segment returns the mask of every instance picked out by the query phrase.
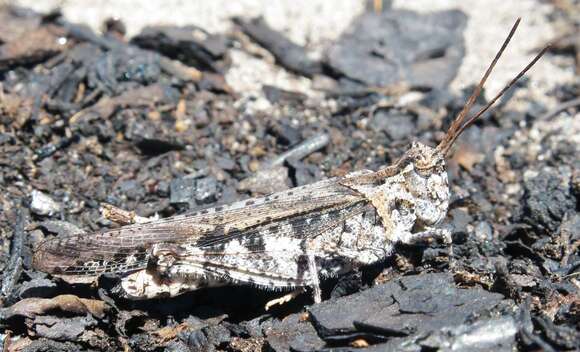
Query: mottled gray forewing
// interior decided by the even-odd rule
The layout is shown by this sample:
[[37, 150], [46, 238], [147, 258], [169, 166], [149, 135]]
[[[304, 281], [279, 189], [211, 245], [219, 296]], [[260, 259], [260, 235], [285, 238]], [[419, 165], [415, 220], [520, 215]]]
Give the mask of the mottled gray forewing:
[[[327, 254], [329, 259], [336, 260], [332, 255], [338, 242], [331, 239], [339, 239], [343, 230], [349, 231], [345, 222], [358, 215], [364, 214], [377, 215], [372, 205], [364, 201], [360, 201], [351, 204], [338, 206], [331, 208], [265, 223], [257, 227], [237, 230], [226, 236], [209, 235], [199, 238], [196, 242], [184, 243], [176, 246], [172, 244], [161, 250], [171, 254], [171, 273], [179, 277], [196, 276], [211, 276], [236, 282], [242, 282], [270, 288], [303, 286], [312, 281], [308, 266], [307, 259], [308, 254], [319, 255], [323, 252]], [[321, 248], [310, 241], [319, 236], [324, 236], [331, 241], [326, 248]]]
[[329, 179], [309, 185], [275, 193], [265, 197], [251, 199], [187, 214], [176, 216], [145, 224], [136, 224], [92, 234], [82, 234], [50, 239], [43, 242], [35, 250], [34, 265], [37, 269], [51, 273], [65, 275], [97, 275], [104, 272], [122, 273], [143, 268], [147, 265], [149, 249], [155, 243], [188, 243], [203, 242], [205, 237], [208, 242], [226, 240], [230, 236], [239, 236], [242, 232], [259, 233], [259, 228], [276, 222], [299, 217], [305, 217], [335, 208], [342, 208], [364, 200], [361, 196], [347, 187], [340, 185], [336, 179]]

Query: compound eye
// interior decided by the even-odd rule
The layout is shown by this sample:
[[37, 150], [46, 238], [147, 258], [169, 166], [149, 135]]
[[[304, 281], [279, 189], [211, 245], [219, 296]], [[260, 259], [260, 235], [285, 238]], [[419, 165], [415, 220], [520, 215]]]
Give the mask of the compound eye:
[[402, 216], [407, 216], [413, 213], [414, 213], [413, 205], [412, 202], [406, 199], [397, 199], [395, 202], [395, 207], [399, 212]]

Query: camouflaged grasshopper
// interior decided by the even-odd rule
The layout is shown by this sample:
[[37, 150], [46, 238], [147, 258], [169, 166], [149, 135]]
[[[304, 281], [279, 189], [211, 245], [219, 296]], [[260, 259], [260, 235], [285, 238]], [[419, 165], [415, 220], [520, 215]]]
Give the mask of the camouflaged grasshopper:
[[104, 273], [117, 273], [121, 278], [121, 285], [126, 297], [137, 299], [176, 295], [199, 288], [235, 284], [248, 284], [267, 289], [313, 288], [315, 302], [321, 301], [319, 278], [338, 275], [355, 267], [367, 265], [383, 260], [391, 254], [396, 242], [410, 243], [434, 236], [450, 239], [449, 231], [438, 227], [446, 215], [450, 196], [445, 159], [458, 136], [494, 104], [502, 94], [529, 70], [548, 48], [543, 49], [490, 103], [471, 117], [467, 116], [488, 77], [513, 35], [519, 23], [518, 19], [467, 103], [450, 126], [443, 140], [435, 148], [416, 142], [393, 164], [375, 172], [366, 170], [273, 194], [200, 211], [145, 223], [138, 223], [93, 234], [81, 234], [45, 240], [35, 249], [34, 267], [72, 282], [87, 282]]

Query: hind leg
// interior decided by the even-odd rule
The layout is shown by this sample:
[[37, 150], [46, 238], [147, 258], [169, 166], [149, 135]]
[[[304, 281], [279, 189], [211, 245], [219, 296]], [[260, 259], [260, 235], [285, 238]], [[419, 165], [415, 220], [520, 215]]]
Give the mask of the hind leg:
[[[314, 303], [321, 303], [322, 300], [321, 295], [321, 291], [319, 278], [318, 273], [319, 272], [316, 264], [315, 257], [313, 253], [308, 253], [306, 256], [308, 264], [308, 269], [310, 277], [310, 282], [309, 286], [313, 289], [313, 295]], [[277, 305], [282, 305], [287, 303], [301, 294], [305, 292], [305, 287], [301, 287], [283, 296], [273, 300], [267, 302], [265, 306], [265, 310], [268, 311], [272, 306]]]
[[122, 278], [121, 286], [125, 294], [125, 298], [137, 300], [144, 299], [148, 299], [164, 297], [173, 297], [190, 291], [194, 291], [201, 288], [220, 287], [229, 284], [226, 281], [202, 276], [186, 278], [162, 279], [150, 273], [146, 270], [140, 270]]

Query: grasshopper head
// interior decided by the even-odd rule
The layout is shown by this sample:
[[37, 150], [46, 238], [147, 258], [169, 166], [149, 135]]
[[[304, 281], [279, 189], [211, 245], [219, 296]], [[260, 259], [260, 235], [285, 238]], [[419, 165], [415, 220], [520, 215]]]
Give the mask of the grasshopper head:
[[436, 148], [431, 147], [418, 142], [412, 142], [411, 147], [406, 153], [405, 157], [413, 164], [413, 168], [420, 176], [427, 177], [432, 174], [440, 174], [445, 172], [445, 156]]
[[400, 164], [407, 163], [404, 174], [406, 188], [416, 200], [414, 204], [414, 213], [416, 217], [415, 227], [428, 227], [436, 224], [442, 220], [446, 213], [449, 199], [449, 192], [447, 176], [445, 166], [445, 157], [449, 155], [452, 147], [462, 132], [474, 123], [512, 86], [533, 66], [548, 49], [550, 45], [546, 46], [542, 51], [487, 104], [472, 116], [468, 117], [470, 111], [481, 92], [487, 79], [513, 35], [520, 21], [518, 19], [498, 52], [474, 91], [461, 111], [452, 122], [443, 139], [438, 146], [434, 148], [415, 142], [402, 158]]
[[464, 107], [454, 119], [440, 142], [435, 148], [416, 142], [412, 143], [411, 148], [400, 158], [392, 164], [373, 173], [355, 176], [342, 181], [341, 183], [360, 192], [370, 200], [385, 224], [387, 235], [390, 241], [410, 241], [415, 236], [433, 231], [434, 227], [443, 220], [447, 212], [449, 200], [449, 188], [445, 160], [451, 153], [451, 149], [462, 132], [473, 124], [511, 87], [531, 68], [551, 46], [547, 46], [489, 102], [475, 114], [468, 116], [488, 77], [502, 54], [520, 22], [518, 19], [498, 52]]

